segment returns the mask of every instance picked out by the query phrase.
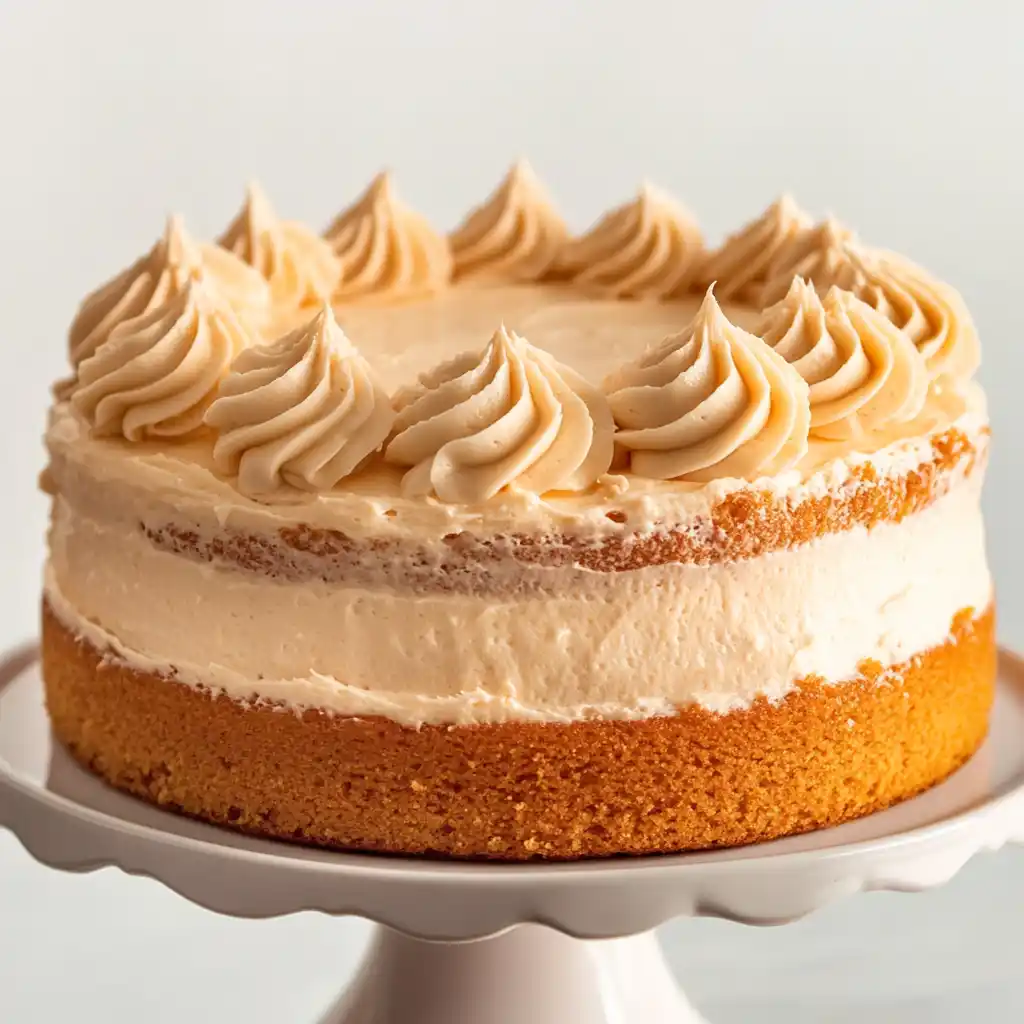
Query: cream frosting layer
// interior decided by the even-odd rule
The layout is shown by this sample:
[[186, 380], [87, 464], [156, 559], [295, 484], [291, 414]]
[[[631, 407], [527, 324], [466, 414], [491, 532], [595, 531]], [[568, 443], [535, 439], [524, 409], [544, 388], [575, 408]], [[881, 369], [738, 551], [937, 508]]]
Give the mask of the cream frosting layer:
[[343, 487], [320, 495], [297, 494], [292, 502], [267, 504], [242, 495], [232, 480], [218, 473], [208, 441], [186, 441], [170, 446], [145, 441], [129, 444], [116, 438], [91, 437], [88, 424], [67, 402], [53, 407], [46, 439], [51, 459], [47, 475], [55, 490], [129, 510], [141, 521], [179, 523], [184, 529], [230, 529], [260, 535], [300, 526], [339, 530], [353, 540], [411, 541], [425, 548], [443, 544], [449, 534], [468, 531], [482, 537], [509, 534], [521, 537], [563, 536], [597, 541], [606, 536], [644, 535], [663, 529], [705, 529], [712, 507], [728, 495], [755, 489], [794, 503], [858, 486], [856, 472], [869, 465], [877, 478], [907, 474], [933, 458], [932, 438], [948, 427], [966, 436], [977, 449], [985, 448], [988, 424], [983, 391], [973, 384], [962, 392], [933, 390], [924, 417], [881, 434], [872, 453], [852, 453], [848, 443], [813, 439], [802, 463], [785, 474], [756, 480], [724, 479], [705, 484], [609, 476], [596, 489], [580, 494], [556, 492], [542, 496], [520, 490], [507, 490], [484, 502], [463, 505], [401, 494], [402, 469], [382, 464], [346, 479]]
[[704, 566], [670, 565], [609, 574], [534, 567], [521, 571], [542, 575], [543, 587], [482, 596], [320, 582], [287, 583], [158, 551], [141, 532], [83, 514], [62, 497], [55, 499], [45, 593], [65, 625], [133, 667], [171, 675], [185, 684], [209, 686], [240, 700], [270, 700], [295, 708], [316, 707], [350, 715], [383, 715], [405, 724], [580, 720], [592, 717], [634, 719], [667, 714], [691, 701], [718, 713], [746, 707], [759, 695], [779, 701], [803, 678], [815, 676], [836, 684], [855, 677], [865, 658], [889, 667], [944, 642], [953, 619], [964, 607], [982, 612], [992, 600], [979, 501], [981, 472], [975, 472], [925, 509], [900, 521], [825, 536], [802, 546], [752, 559]]

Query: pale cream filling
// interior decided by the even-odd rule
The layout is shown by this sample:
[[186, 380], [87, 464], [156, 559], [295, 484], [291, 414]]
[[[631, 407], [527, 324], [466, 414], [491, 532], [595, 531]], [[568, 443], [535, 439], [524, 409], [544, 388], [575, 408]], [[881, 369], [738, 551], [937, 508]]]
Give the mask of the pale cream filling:
[[946, 641], [955, 614], [967, 607], [982, 612], [992, 600], [979, 501], [980, 471], [928, 507], [898, 523], [859, 527], [751, 560], [702, 566], [671, 565], [610, 574], [573, 572], [571, 585], [562, 570], [546, 569], [544, 592], [503, 598], [309, 582], [281, 582], [159, 551], [140, 533], [83, 516], [59, 496], [55, 502], [46, 590], [51, 606], [66, 626], [135, 668], [173, 675], [185, 684], [210, 686], [240, 700], [269, 700], [295, 708], [316, 707], [347, 715], [382, 715], [408, 725], [523, 720], [561, 722], [596, 717], [632, 719], [667, 714], [691, 701], [718, 713], [744, 708], [759, 695], [778, 701], [809, 675], [834, 683], [855, 678], [865, 658], [891, 667]]

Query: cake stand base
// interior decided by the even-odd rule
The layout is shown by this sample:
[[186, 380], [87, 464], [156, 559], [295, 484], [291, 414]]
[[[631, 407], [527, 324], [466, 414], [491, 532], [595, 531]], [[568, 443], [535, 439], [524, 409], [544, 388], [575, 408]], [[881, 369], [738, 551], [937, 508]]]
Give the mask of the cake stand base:
[[540, 926], [523, 924], [496, 937], [465, 943], [432, 943], [409, 938], [387, 928], [378, 927], [354, 982], [340, 1000], [320, 1019], [320, 1024], [571, 1024], [706, 1024], [681, 995], [652, 931], [631, 938], [581, 942]]
[[151, 877], [203, 907], [232, 916], [264, 918], [314, 909], [332, 915], [356, 914], [380, 925], [353, 984], [319, 1024], [700, 1024], [701, 1019], [678, 991], [651, 930], [672, 917], [708, 915], [754, 924], [782, 924], [861, 891], [884, 889], [915, 891], [945, 883], [973, 856], [1024, 836], [1024, 661], [1005, 651], [1000, 654], [998, 691], [989, 740], [968, 764], [941, 785], [897, 807], [839, 827], [751, 847], [668, 856], [571, 863], [494, 864], [336, 853], [252, 838], [180, 817], [117, 792], [80, 768], [50, 735], [36, 652], [27, 647], [0, 657], [0, 827], [10, 828], [36, 860], [65, 871], [89, 871], [108, 866]]

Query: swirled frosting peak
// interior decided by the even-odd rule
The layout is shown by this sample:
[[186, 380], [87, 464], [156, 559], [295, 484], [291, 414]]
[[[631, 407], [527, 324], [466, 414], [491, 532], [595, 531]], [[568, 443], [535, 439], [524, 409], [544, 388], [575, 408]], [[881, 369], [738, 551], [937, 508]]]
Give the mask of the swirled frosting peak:
[[342, 263], [342, 278], [336, 294], [342, 300], [373, 296], [388, 299], [402, 299], [427, 295], [441, 290], [449, 284], [452, 271], [452, 255], [447, 238], [437, 233], [423, 216], [409, 208], [397, 197], [389, 174], [385, 172], [376, 177], [366, 192], [352, 206], [341, 213], [325, 232], [325, 237]]
[[267, 287], [258, 274], [231, 254], [216, 246], [196, 244], [187, 233], [180, 217], [170, 216], [164, 233], [147, 254], [84, 298], [69, 331], [69, 351], [72, 365], [76, 366], [93, 354], [119, 324], [152, 311], [180, 292], [189, 278], [206, 269], [212, 279], [207, 283], [216, 288], [246, 321], [257, 328], [265, 321], [269, 303]]
[[486, 501], [506, 487], [539, 494], [551, 491], [581, 491], [591, 486], [610, 468], [613, 451], [613, 421], [606, 401], [600, 391], [546, 354], [502, 326], [481, 354], [465, 354], [422, 376], [420, 386], [401, 395], [393, 435], [384, 453], [388, 462], [408, 468], [401, 485], [407, 495], [433, 495], [446, 502], [471, 503]]
[[865, 280], [861, 268], [853, 256], [860, 248], [854, 233], [833, 218], [828, 218], [822, 222], [795, 232], [777, 250], [767, 268], [760, 303], [762, 308], [774, 305], [786, 296], [794, 278], [800, 277], [812, 284], [822, 296], [833, 286], [856, 293], [864, 288]]
[[367, 364], [339, 327], [328, 304], [307, 324], [270, 343], [245, 349], [235, 360], [204, 420], [219, 432], [213, 453], [219, 470], [237, 477], [238, 489], [247, 495], [267, 499], [287, 494], [291, 488], [316, 492], [329, 490], [382, 446], [390, 431], [394, 415], [388, 396]]
[[928, 377], [925, 364], [910, 338], [884, 315], [851, 293], [833, 287], [822, 301], [813, 287], [801, 278], [795, 278], [784, 300], [764, 312], [760, 332], [766, 342], [796, 370], [809, 386], [811, 434], [828, 439], [845, 440], [864, 436], [891, 424], [908, 421], [919, 413], [927, 395]]
[[691, 214], [669, 195], [649, 184], [644, 184], [634, 200], [609, 212], [586, 234], [567, 243], [559, 261], [559, 268], [568, 272], [577, 284], [609, 297], [658, 299], [670, 299], [686, 293], [703, 261], [703, 244], [700, 230]]
[[901, 256], [887, 252], [855, 253], [864, 283], [857, 291], [860, 296], [889, 318], [894, 324], [909, 336], [923, 357], [932, 378], [944, 376], [965, 381], [975, 373], [980, 363], [980, 344], [974, 324], [964, 301], [957, 291]]
[[203, 416], [234, 356], [250, 342], [237, 317], [221, 296], [200, 275], [186, 278], [181, 287], [163, 304], [117, 326], [91, 356], [80, 363], [70, 399], [73, 406], [90, 421], [93, 434], [100, 436], [122, 436], [130, 441], [186, 437], [201, 427]]
[[604, 383], [618, 429], [615, 440], [628, 453], [632, 471], [641, 476], [702, 482], [724, 477], [747, 478], [778, 473], [794, 465], [807, 450], [810, 415], [808, 387], [797, 371], [761, 339], [738, 328], [725, 317], [710, 288], [695, 318], [687, 328], [650, 348], [639, 361], [621, 368]]
[[568, 229], [530, 165], [521, 159], [512, 168], [494, 193], [449, 236], [454, 262], [454, 273], [457, 278], [482, 278], [517, 281], [534, 281], [540, 279], [553, 265], [562, 251], [568, 235]]
[[774, 258], [801, 233], [812, 225], [811, 217], [799, 207], [791, 196], [783, 195], [773, 203], [757, 218], [726, 239], [719, 248], [709, 253], [701, 269], [700, 278], [705, 286], [714, 283], [716, 295], [721, 299], [736, 298], [758, 302], [767, 279], [767, 272]]
[[268, 283], [273, 301], [287, 308], [295, 308], [329, 301], [341, 277], [341, 265], [329, 244], [300, 222], [280, 220], [263, 190], [257, 183], [250, 183], [244, 205], [218, 241], [222, 248], [231, 252], [259, 272]]

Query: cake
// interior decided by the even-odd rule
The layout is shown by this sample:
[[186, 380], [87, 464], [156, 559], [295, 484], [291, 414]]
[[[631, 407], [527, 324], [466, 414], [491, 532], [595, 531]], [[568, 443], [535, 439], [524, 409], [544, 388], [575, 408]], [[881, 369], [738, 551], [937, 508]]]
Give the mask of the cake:
[[321, 233], [280, 216], [256, 185], [216, 243], [194, 241], [176, 216], [150, 250], [84, 300], [69, 330], [70, 375], [53, 389], [43, 486], [53, 498], [41, 628], [46, 701], [55, 736], [80, 763], [117, 788], [178, 812], [254, 834], [338, 849], [515, 861], [661, 853], [753, 843], [834, 825], [913, 797], [959, 768], [984, 741], [995, 680], [994, 606], [979, 501], [989, 435], [973, 323], [960, 294], [906, 257], [862, 240], [834, 218], [817, 221], [786, 196], [714, 247], [681, 202], [650, 184], [580, 234], [570, 229], [535, 172], [523, 161], [447, 235], [400, 197], [383, 173]]

